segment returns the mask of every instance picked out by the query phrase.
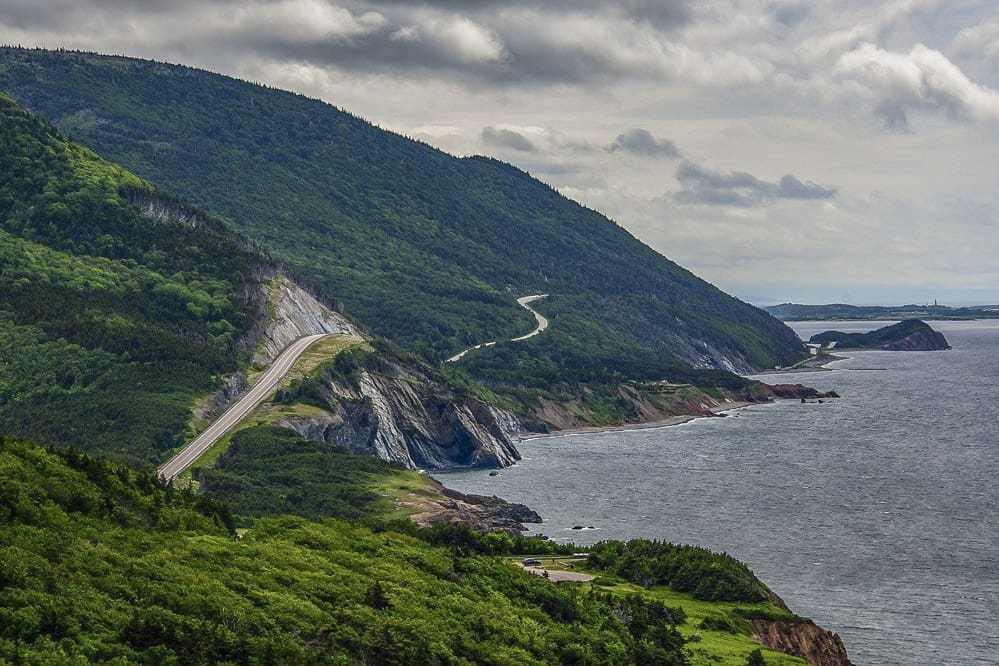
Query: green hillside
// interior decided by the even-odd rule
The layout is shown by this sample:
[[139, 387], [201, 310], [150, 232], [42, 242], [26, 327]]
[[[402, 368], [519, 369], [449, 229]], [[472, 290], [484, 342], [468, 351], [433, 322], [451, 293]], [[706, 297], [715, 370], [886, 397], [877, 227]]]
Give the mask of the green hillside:
[[0, 94], [0, 412], [0, 432], [25, 435], [44, 442], [58, 442], [147, 464], [161, 459], [164, 452], [178, 445], [195, 399], [212, 389], [215, 374], [233, 372], [244, 362], [241, 340], [254, 322], [255, 310], [247, 298], [261, 260], [219, 229], [197, 228], [174, 219], [153, 219], [140, 211], [141, 202], [156, 202], [185, 213], [147, 183], [70, 141]]
[[[206, 496], [174, 491], [150, 474], [71, 451], [54, 453], [17, 439], [0, 436], [0, 663], [117, 663], [184, 664], [251, 663], [506, 664], [690, 664], [678, 624], [684, 624], [685, 612], [658, 599], [663, 592], [596, 593], [575, 585], [556, 584], [521, 571], [509, 561], [485, 553], [511, 553], [530, 544], [501, 534], [485, 536], [449, 526], [420, 532], [410, 526], [402, 532], [334, 520], [314, 522], [294, 517], [259, 518], [237, 539], [228, 507]], [[707, 604], [673, 596], [671, 601], [690, 605], [700, 624], [684, 629], [700, 631], [696, 663], [742, 664], [755, 645], [736, 625], [744, 611], [794, 617], [770, 605]], [[804, 663], [769, 652], [773, 664]], [[714, 625], [699, 620], [710, 607]], [[706, 555], [690, 550], [697, 562]]]
[[[547, 349], [538, 350], [544, 336], [522, 344], [513, 352], [524, 368], [539, 358], [544, 372], [563, 367], [572, 358], [585, 357], [607, 377], [622, 373], [618, 358], [655, 358], [661, 367], [726, 365], [742, 369], [788, 365], [804, 356], [801, 345], [792, 331], [765, 313], [728, 296], [650, 249], [605, 217], [575, 203], [514, 167], [483, 157], [460, 159], [381, 129], [325, 103], [194, 69], [123, 58], [8, 48], [0, 50], [0, 87], [67, 133], [112, 160], [230, 223], [334, 298], [370, 330], [438, 361], [472, 344], [520, 335], [533, 327], [532, 316], [514, 303], [517, 296], [544, 291], [554, 296], [535, 305], [553, 321]], [[477, 378], [489, 385], [496, 380], [492, 361], [473, 367]]]

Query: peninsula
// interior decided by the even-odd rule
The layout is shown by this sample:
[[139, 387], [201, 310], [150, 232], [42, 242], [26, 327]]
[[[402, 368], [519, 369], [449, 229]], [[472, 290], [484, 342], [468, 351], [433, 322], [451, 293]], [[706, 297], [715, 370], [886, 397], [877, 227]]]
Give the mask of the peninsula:
[[836, 331], [828, 331], [814, 335], [810, 338], [809, 343], [821, 345], [825, 348], [869, 350], [908, 351], [930, 351], [951, 349], [943, 334], [933, 329], [923, 321], [918, 319], [908, 319], [867, 333], [847, 333]]

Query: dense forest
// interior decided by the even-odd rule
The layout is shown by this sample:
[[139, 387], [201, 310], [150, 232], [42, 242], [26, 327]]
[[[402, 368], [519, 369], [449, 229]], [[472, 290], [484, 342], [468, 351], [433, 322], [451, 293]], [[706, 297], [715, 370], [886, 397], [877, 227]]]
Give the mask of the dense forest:
[[[0, 435], [0, 661], [7, 663], [165, 663], [604, 664], [685, 664], [715, 641], [722, 647], [711, 663], [743, 664], [756, 645], [727, 619], [734, 608], [718, 606], [711, 624], [699, 620], [695, 650], [679, 630], [692, 631], [686, 612], [654, 595], [625, 590], [557, 584], [526, 573], [498, 555], [520, 552], [554, 552], [546, 542], [478, 534], [458, 525], [419, 530], [411, 523], [367, 524], [329, 519], [318, 522], [290, 516], [255, 519], [238, 534], [228, 506], [208, 496], [174, 490], [151, 474], [68, 449], [56, 451]], [[768, 663], [801, 664], [799, 660], [769, 652]]]
[[[515, 337], [531, 329], [531, 316], [514, 302], [517, 295], [544, 292], [554, 296], [535, 305], [552, 320], [552, 334], [523, 343], [515, 353], [522, 378], [535, 385], [583, 357], [595, 359], [579, 378], [625, 376], [650, 359], [654, 368], [707, 367], [763, 368], [790, 364], [804, 355], [796, 335], [772, 317], [723, 293], [647, 247], [605, 217], [575, 203], [514, 167], [483, 157], [460, 159], [381, 129], [325, 103], [193, 69], [117, 57], [6, 48], [0, 51], [0, 87], [84, 144], [235, 226], [336, 300], [369, 329], [437, 362], [479, 342]], [[496, 357], [470, 367], [476, 379], [503, 388]]]
[[257, 316], [249, 295], [263, 260], [210, 219], [198, 226], [163, 215], [153, 218], [142, 211], [151, 201], [181, 217], [192, 214], [143, 181], [72, 142], [4, 96], [0, 98], [0, 295], [0, 429], [46, 442], [57, 442], [147, 463], [161, 460], [163, 453], [179, 444], [195, 399], [211, 390], [216, 376], [234, 371], [246, 362], [242, 341]]

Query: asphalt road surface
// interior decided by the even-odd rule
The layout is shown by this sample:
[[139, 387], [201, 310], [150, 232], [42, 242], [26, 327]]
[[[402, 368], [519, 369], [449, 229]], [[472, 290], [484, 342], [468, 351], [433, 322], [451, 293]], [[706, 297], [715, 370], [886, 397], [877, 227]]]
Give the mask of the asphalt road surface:
[[281, 381], [288, 373], [296, 361], [307, 348], [328, 334], [315, 334], [298, 339], [287, 347], [261, 376], [253, 387], [198, 436], [159, 469], [158, 475], [166, 481], [171, 481], [189, 467], [223, 436], [273, 393]]
[[[532, 331], [526, 335], [514, 338], [509, 341], [513, 342], [525, 340], [533, 337], [541, 333], [548, 327], [549, 323], [546, 318], [529, 306], [530, 303], [548, 296], [548, 294], [539, 294], [521, 297], [517, 299], [518, 304], [531, 312], [535, 316], [537, 323], [537, 327]], [[457, 361], [470, 352], [480, 348], [492, 346], [496, 344], [495, 340], [471, 347], [447, 359], [445, 362], [449, 363]]]

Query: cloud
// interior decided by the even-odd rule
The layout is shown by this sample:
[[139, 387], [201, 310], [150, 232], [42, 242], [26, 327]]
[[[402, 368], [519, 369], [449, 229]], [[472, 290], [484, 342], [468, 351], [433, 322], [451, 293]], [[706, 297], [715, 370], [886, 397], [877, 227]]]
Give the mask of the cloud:
[[681, 153], [673, 142], [667, 139], [657, 139], [647, 130], [640, 128], [635, 128], [619, 135], [606, 149], [610, 152], [621, 151], [648, 157], [665, 158], [675, 159], [680, 157]]
[[[549, 10], [563, 13], [567, 11], [604, 12], [626, 17], [632, 21], [648, 23], [661, 28], [678, 27], [687, 24], [692, 18], [691, 0], [618, 0], [613, 3], [608, 3], [604, 0], [544, 0], [543, 5]], [[537, 8], [543, 4], [537, 0], [369, 0], [367, 4], [380, 6], [418, 8], [428, 8], [445, 11], [477, 12], [506, 10], [513, 8]]]
[[804, 182], [789, 173], [776, 183], [762, 180], [746, 172], [725, 172], [714, 170], [685, 160], [677, 168], [676, 177], [684, 189], [674, 194], [674, 202], [684, 204], [715, 205], [749, 207], [774, 199], [791, 199], [804, 200], [829, 199], [837, 195], [837, 190], [810, 182]]
[[537, 152], [537, 148], [533, 142], [524, 135], [516, 131], [512, 130], [488, 126], [482, 129], [481, 136], [483, 142], [489, 145], [508, 148], [523, 152]]
[[877, 113], [883, 117], [887, 126], [894, 129], [908, 129], [907, 111], [911, 109], [942, 112], [954, 119], [966, 121], [999, 121], [999, 92], [973, 82], [940, 52], [917, 43], [907, 54], [887, 51], [868, 42], [840, 57], [834, 68], [835, 74], [845, 80], [861, 84], [874, 102]]

